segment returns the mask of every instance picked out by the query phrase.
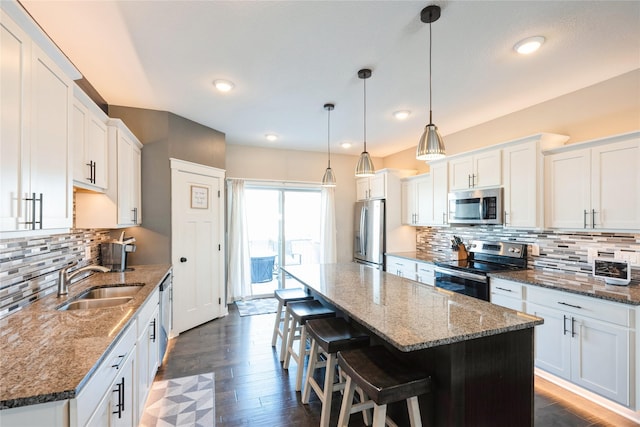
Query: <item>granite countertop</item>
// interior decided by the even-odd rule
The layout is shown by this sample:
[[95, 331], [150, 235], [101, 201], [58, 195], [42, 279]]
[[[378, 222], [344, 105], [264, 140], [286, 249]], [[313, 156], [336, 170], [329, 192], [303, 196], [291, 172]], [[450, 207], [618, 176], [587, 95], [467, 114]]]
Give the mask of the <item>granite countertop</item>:
[[[42, 298], [29, 306], [0, 320], [0, 409], [74, 398], [78, 394], [108, 351], [135, 316], [137, 312], [170, 271], [171, 265], [149, 265], [145, 266], [133, 266], [133, 271], [121, 272], [97, 273], [69, 286], [69, 296], [58, 298], [55, 294]], [[59, 305], [91, 287], [116, 284], [137, 284], [145, 284], [130, 302], [116, 307], [63, 311], [55, 310]]]
[[434, 263], [437, 261], [446, 261], [445, 256], [441, 254], [435, 255], [422, 252], [411, 251], [407, 252], [397, 252], [385, 253], [386, 256], [391, 256], [408, 259], [408, 260], [426, 262], [430, 263]]
[[406, 352], [464, 341], [476, 338], [529, 328], [544, 323], [542, 319], [457, 293], [423, 284], [380, 271], [363, 265], [350, 263], [342, 264], [304, 265], [281, 268], [310, 289], [400, 350]]
[[555, 271], [551, 271], [542, 269], [531, 269], [522, 271], [489, 273], [489, 277], [499, 278], [547, 288], [559, 290], [606, 300], [633, 305], [640, 305], [640, 285], [634, 282], [625, 286], [611, 285], [605, 284], [603, 280], [595, 278], [591, 276], [581, 276], [573, 274]]

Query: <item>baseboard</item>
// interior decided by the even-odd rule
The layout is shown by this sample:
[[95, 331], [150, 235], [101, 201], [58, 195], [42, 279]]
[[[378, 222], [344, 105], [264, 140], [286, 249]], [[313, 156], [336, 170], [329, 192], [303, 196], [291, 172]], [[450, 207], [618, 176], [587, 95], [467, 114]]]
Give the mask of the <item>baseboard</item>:
[[606, 409], [634, 422], [640, 424], [640, 412], [636, 412], [630, 409], [585, 389], [536, 367], [534, 373], [538, 376], [566, 390], [582, 397]]

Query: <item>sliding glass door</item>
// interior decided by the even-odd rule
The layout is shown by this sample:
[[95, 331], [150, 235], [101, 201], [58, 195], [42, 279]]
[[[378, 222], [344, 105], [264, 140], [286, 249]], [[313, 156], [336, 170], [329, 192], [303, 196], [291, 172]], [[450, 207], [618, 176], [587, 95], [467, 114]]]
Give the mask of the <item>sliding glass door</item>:
[[314, 264], [319, 262], [320, 234], [321, 194], [319, 189], [299, 189], [256, 186], [246, 185], [245, 196], [247, 211], [247, 222], [251, 262], [252, 295], [256, 296], [272, 294], [275, 289], [287, 287], [286, 279], [279, 269], [280, 266], [304, 264]]

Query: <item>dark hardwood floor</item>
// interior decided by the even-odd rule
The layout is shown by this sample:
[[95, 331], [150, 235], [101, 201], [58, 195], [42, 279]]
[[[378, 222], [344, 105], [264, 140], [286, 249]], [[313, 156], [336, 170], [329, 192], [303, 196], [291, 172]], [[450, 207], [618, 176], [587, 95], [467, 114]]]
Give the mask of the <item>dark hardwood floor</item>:
[[[320, 402], [312, 391], [310, 405], [300, 404], [300, 393], [295, 392], [295, 361], [289, 373], [281, 368], [277, 352], [271, 345], [272, 329], [275, 314], [240, 317], [235, 305], [230, 305], [228, 316], [212, 321], [181, 334], [170, 342], [167, 356], [157, 375], [156, 380], [168, 379], [208, 372], [215, 372], [215, 389], [216, 419], [218, 427], [237, 426], [301, 426], [318, 426], [320, 419]], [[637, 425], [624, 418], [563, 390], [540, 378], [536, 378], [535, 413], [535, 426], [565, 426], [576, 427], [599, 426], [630, 426]], [[337, 424], [341, 396], [337, 394], [332, 407], [331, 425]], [[364, 426], [360, 416], [353, 415], [349, 426]]]

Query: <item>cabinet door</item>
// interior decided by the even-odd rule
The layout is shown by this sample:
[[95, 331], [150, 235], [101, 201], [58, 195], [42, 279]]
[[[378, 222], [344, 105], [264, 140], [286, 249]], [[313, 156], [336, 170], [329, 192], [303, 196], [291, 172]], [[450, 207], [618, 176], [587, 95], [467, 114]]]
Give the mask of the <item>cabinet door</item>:
[[631, 333], [629, 329], [620, 327], [590, 319], [571, 317], [572, 323], [571, 327], [575, 335], [571, 340], [571, 353], [572, 357], [571, 380], [581, 386], [624, 405], [629, 406], [629, 386], [630, 376], [629, 345], [631, 338]]
[[501, 150], [498, 149], [475, 154], [473, 160], [472, 187], [484, 187], [499, 186], [502, 184], [501, 169]]
[[590, 202], [590, 160], [589, 149], [579, 150], [549, 155], [545, 159], [546, 189], [545, 196], [546, 204], [545, 226], [553, 228], [583, 228], [590, 227], [590, 219], [585, 212], [589, 210]]
[[402, 203], [401, 210], [402, 224], [407, 225], [414, 225], [415, 220], [416, 206], [417, 202], [416, 198], [416, 185], [415, 181], [403, 181], [401, 185], [401, 197]]
[[426, 175], [415, 182], [416, 186], [416, 212], [415, 225], [428, 225], [433, 223], [433, 181], [431, 175]]
[[535, 339], [534, 343], [535, 355], [535, 366], [536, 366], [560, 377], [570, 380], [571, 374], [570, 370], [571, 356], [570, 352], [571, 324], [571, 318], [563, 313], [559, 311], [535, 304], [527, 302], [527, 313], [540, 317], [544, 319], [544, 324], [535, 327]]
[[123, 364], [117, 377], [112, 392], [112, 410], [110, 426], [119, 427], [132, 427], [136, 425], [137, 414], [134, 405], [134, 356], [135, 352], [132, 351], [127, 361]]
[[639, 139], [605, 145], [591, 149], [591, 165], [592, 169], [591, 184], [591, 217], [593, 228], [636, 230], [640, 229], [640, 144]]
[[413, 280], [417, 279], [416, 278], [416, 262], [403, 258], [391, 257], [387, 257], [386, 264], [387, 268], [386, 269], [387, 272], [395, 275]]
[[117, 160], [118, 164], [117, 168], [118, 186], [117, 184], [118, 191], [117, 195], [118, 201], [118, 225], [134, 225], [134, 213], [132, 204], [133, 198], [132, 194], [134, 182], [133, 177], [133, 142], [125, 135], [120, 131], [118, 131], [117, 146]]
[[386, 175], [382, 173], [376, 175], [369, 178], [369, 187], [370, 189], [369, 198], [374, 199], [381, 199], [385, 198], [386, 192]]
[[449, 186], [452, 191], [467, 189], [472, 187], [473, 163], [473, 156], [464, 156], [449, 161]]
[[435, 283], [435, 274], [434, 265], [426, 263], [421, 262], [417, 262], [416, 265], [417, 269], [416, 280], [421, 283], [426, 284], [433, 286]]
[[147, 397], [159, 365], [159, 308], [157, 304], [154, 311], [141, 334], [137, 343], [137, 378], [136, 382], [137, 396], [137, 400], [139, 404], [137, 417], [141, 417]]
[[447, 224], [448, 194], [448, 173], [447, 162], [441, 162], [443, 163], [431, 164], [430, 167], [430, 174], [432, 178], [433, 214], [432, 225], [443, 225]]
[[88, 157], [86, 152], [87, 126], [89, 113], [86, 107], [78, 100], [74, 100], [72, 111], [72, 118], [73, 164], [73, 180], [85, 184], [92, 184], [92, 169], [87, 160]]
[[538, 182], [537, 163], [538, 159], [537, 144], [534, 140], [533, 142], [505, 148], [503, 153], [504, 203], [505, 227], [526, 228], [540, 226], [538, 219]]
[[358, 201], [364, 200], [368, 199], [369, 195], [369, 179], [368, 177], [366, 178], [360, 178], [356, 179], [356, 197]]
[[21, 167], [23, 150], [27, 141], [23, 130], [25, 126], [26, 106], [25, 99], [28, 94], [26, 80], [27, 72], [30, 62], [30, 44], [27, 35], [0, 9], [0, 55], [1, 61], [0, 84], [0, 231], [11, 231], [23, 229], [25, 202], [21, 200], [23, 192], [28, 192], [28, 187], [22, 190], [23, 180]]
[[98, 117], [91, 115], [88, 118], [87, 130], [86, 157], [94, 163], [94, 186], [102, 189], [106, 189], [108, 185], [108, 130], [106, 124]]
[[72, 83], [57, 66], [36, 46], [32, 44], [31, 81], [31, 105], [28, 126], [31, 132], [29, 149], [30, 169], [30, 188], [28, 193], [35, 193], [38, 198], [41, 193], [42, 197], [37, 209], [43, 214], [37, 213], [35, 217], [40, 218], [42, 229], [63, 228], [70, 228], [72, 221], [71, 137]]
[[131, 200], [130, 205], [133, 212], [133, 224], [138, 225], [142, 225], [141, 196], [141, 150], [136, 146], [132, 144], [131, 174], [132, 183], [130, 196]]

